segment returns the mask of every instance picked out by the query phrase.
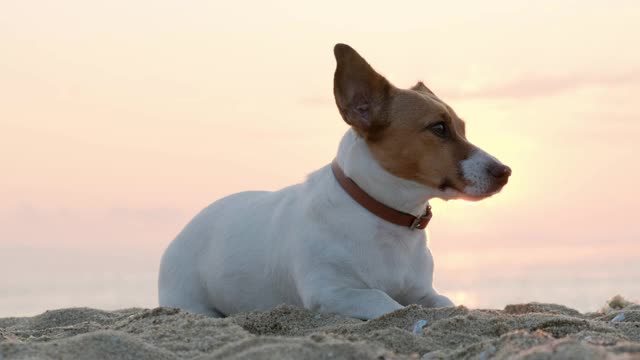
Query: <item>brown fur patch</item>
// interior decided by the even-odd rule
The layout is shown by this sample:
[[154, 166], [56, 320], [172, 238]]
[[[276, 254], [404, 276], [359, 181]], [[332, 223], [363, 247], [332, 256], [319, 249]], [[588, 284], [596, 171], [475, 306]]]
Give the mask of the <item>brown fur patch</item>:
[[421, 81], [420, 80], [419, 82], [410, 89], [418, 92], [427, 93], [435, 96], [435, 94]]
[[[398, 90], [394, 92], [391, 102], [390, 117], [390, 123], [375, 141], [367, 140], [369, 147], [377, 161], [389, 172], [399, 177], [415, 181], [434, 188], [440, 188], [443, 184], [453, 187], [461, 192], [467, 184], [465, 180], [460, 173], [459, 163], [468, 157], [475, 147], [465, 139], [464, 123], [451, 108], [430, 92], [426, 93], [410, 90]], [[428, 129], [429, 125], [443, 121], [449, 128], [449, 137], [445, 139], [440, 138]]]

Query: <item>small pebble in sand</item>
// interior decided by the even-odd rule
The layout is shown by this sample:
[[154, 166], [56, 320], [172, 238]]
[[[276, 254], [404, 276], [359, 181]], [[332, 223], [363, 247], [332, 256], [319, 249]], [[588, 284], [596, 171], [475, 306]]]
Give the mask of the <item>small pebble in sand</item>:
[[427, 325], [427, 321], [425, 320], [418, 320], [415, 324], [413, 328], [413, 334], [416, 335], [420, 335], [422, 331], [423, 328]]
[[625, 317], [625, 314], [623, 313], [619, 313], [610, 321], [613, 322], [619, 322], [624, 321]]

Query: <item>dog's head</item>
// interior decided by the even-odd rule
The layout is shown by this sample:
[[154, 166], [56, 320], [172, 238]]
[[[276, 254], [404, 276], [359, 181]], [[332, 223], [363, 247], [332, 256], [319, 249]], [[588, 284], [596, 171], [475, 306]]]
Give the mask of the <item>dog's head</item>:
[[450, 106], [440, 99], [421, 82], [410, 89], [398, 89], [374, 70], [356, 51], [347, 45], [337, 44], [334, 49], [337, 66], [334, 78], [334, 94], [337, 106], [344, 120], [366, 141], [371, 152], [380, 165], [391, 174], [420, 183], [435, 190], [438, 197], [445, 199], [461, 198], [471, 200], [478, 200], [498, 193], [507, 182], [512, 170], [492, 156], [470, 143], [465, 136], [465, 124]]

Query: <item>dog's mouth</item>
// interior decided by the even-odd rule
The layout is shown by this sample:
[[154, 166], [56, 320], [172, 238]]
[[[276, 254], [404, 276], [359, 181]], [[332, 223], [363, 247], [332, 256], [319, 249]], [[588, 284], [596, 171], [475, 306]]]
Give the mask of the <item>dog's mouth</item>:
[[463, 189], [461, 189], [449, 178], [445, 178], [438, 187], [438, 190], [448, 195], [446, 198], [456, 198], [468, 201], [479, 201], [485, 199], [494, 195], [500, 192], [503, 188], [506, 185], [507, 181], [503, 181], [492, 184], [491, 188], [484, 192], [480, 193], [476, 193], [468, 192]]
[[495, 195], [501, 191], [502, 187], [500, 187], [500, 188], [494, 191], [484, 193], [480, 194], [475, 194], [461, 193], [461, 199], [469, 201], [479, 201], [490, 197], [494, 195]]
[[452, 181], [448, 178], [445, 178], [438, 187], [439, 190], [443, 192], [444, 192], [449, 189], [456, 190], [454, 191], [459, 191], [455, 186]]
[[465, 192], [458, 187], [456, 185], [450, 178], [445, 178], [438, 187], [438, 189], [442, 194], [442, 199], [467, 199], [465, 198], [470, 195], [466, 194]]

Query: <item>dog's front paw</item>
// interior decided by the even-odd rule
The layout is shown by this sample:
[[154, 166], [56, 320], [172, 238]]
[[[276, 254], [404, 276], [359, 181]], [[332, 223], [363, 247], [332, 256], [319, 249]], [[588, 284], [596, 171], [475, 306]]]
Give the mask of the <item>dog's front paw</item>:
[[439, 294], [433, 291], [419, 299], [416, 303], [425, 307], [430, 308], [455, 307], [455, 305], [448, 297]]
[[433, 307], [439, 308], [442, 307], [454, 307], [455, 305], [449, 298], [443, 295], [437, 295], [433, 301]]

